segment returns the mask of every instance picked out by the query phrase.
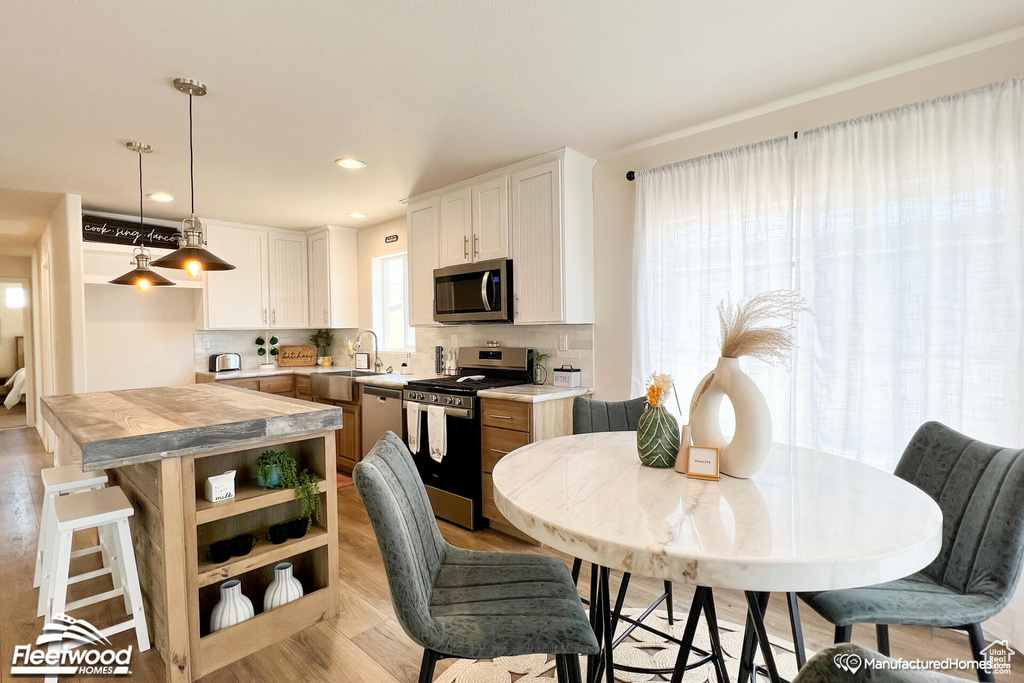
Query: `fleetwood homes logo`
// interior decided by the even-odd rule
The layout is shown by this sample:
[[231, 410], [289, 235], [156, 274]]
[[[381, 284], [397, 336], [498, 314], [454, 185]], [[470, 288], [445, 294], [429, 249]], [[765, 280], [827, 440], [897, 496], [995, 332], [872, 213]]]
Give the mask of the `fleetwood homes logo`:
[[[90, 623], [60, 613], [44, 626], [42, 634], [37, 638], [35, 645], [19, 645], [15, 647], [11, 675], [24, 675], [53, 677], [63, 675], [130, 675], [129, 666], [132, 653], [132, 646], [119, 650], [113, 649], [109, 640]], [[73, 649], [81, 646], [95, 646], [90, 648]]]

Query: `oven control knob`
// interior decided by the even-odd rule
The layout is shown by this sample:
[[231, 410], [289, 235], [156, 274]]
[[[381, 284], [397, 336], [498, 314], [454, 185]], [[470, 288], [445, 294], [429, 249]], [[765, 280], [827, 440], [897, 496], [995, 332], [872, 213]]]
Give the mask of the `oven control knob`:
[[454, 400], [454, 404], [457, 405], [462, 405], [462, 398], [455, 398]]
[[453, 401], [452, 397], [447, 397], [446, 396], [445, 401], [447, 405], [451, 405], [453, 402]]
[[424, 398], [424, 394], [422, 393], [418, 393], [415, 397], [419, 400], [423, 400]]
[[431, 402], [437, 402], [439, 401], [439, 397], [435, 395], [431, 395], [430, 398]]

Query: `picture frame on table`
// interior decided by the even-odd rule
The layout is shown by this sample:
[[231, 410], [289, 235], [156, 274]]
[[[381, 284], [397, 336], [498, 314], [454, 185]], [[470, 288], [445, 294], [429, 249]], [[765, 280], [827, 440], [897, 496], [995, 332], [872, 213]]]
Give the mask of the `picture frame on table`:
[[687, 467], [686, 476], [690, 478], [713, 481], [720, 481], [720, 456], [719, 449], [715, 447], [695, 446], [689, 446], [687, 456]]

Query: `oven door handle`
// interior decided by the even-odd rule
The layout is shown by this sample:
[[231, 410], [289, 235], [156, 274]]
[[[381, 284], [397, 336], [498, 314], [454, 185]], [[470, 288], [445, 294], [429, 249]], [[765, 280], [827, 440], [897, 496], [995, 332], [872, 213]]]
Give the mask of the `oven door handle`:
[[487, 286], [491, 271], [489, 270], [483, 273], [481, 284], [481, 296], [484, 307], [487, 312], [492, 311], [491, 303], [487, 291]]
[[[446, 417], [447, 416], [459, 419], [474, 419], [474, 412], [472, 409], [458, 408], [447, 406], [444, 407]], [[409, 405], [415, 405], [420, 406], [424, 413], [425, 409], [432, 404], [404, 401], [404, 407], [408, 408]]]

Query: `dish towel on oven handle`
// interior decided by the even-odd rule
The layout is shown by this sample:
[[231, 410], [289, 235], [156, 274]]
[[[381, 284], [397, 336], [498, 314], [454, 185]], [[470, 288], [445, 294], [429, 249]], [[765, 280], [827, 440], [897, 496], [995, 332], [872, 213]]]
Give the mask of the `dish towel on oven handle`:
[[420, 445], [420, 423], [422, 405], [417, 403], [409, 402], [406, 403], [407, 439], [408, 446], [412, 454], [418, 453]]
[[446, 438], [446, 430], [445, 407], [436, 405], [427, 405], [428, 444], [429, 456], [436, 462], [440, 463], [446, 454], [447, 447]]

